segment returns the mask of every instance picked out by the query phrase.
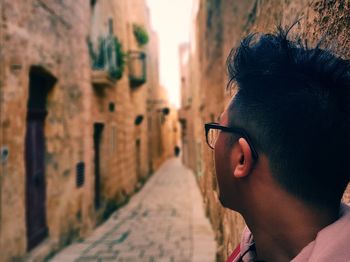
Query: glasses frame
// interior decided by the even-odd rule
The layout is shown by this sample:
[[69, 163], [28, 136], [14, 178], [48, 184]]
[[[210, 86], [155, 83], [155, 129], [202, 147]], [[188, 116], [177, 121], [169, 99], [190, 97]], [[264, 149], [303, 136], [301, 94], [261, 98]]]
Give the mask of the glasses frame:
[[214, 149], [215, 148], [211, 146], [208, 139], [208, 134], [210, 129], [214, 129], [229, 133], [234, 133], [239, 135], [246, 139], [246, 140], [249, 145], [252, 152], [252, 156], [254, 160], [257, 160], [258, 158], [258, 154], [248, 134], [244, 129], [237, 127], [232, 126], [230, 127], [223, 126], [218, 123], [215, 122], [205, 123], [205, 129], [206, 141], [208, 145], [211, 149]]

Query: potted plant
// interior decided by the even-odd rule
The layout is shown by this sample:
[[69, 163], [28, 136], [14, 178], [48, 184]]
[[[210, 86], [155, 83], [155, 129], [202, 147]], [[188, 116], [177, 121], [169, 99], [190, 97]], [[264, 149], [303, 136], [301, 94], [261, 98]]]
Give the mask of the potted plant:
[[143, 46], [146, 45], [149, 41], [149, 36], [144, 26], [136, 24], [133, 24], [133, 33], [137, 42], [139, 46]]

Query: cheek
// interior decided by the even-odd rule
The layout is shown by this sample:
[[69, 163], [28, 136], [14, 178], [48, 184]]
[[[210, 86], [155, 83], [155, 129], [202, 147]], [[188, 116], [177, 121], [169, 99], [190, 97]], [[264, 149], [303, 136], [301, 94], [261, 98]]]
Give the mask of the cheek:
[[215, 147], [214, 154], [215, 167], [217, 180], [221, 191], [222, 189], [223, 191], [223, 186], [228, 182], [227, 180], [229, 176], [230, 172], [230, 166], [228, 156], [223, 139], [218, 139], [218, 140]]
[[215, 163], [216, 175], [216, 179], [218, 186], [218, 194], [219, 200], [222, 206], [225, 207], [229, 207], [230, 205], [230, 196], [231, 192], [230, 185], [231, 182], [229, 178], [230, 176], [230, 166], [228, 161], [224, 157], [225, 155], [220, 152], [215, 152]]

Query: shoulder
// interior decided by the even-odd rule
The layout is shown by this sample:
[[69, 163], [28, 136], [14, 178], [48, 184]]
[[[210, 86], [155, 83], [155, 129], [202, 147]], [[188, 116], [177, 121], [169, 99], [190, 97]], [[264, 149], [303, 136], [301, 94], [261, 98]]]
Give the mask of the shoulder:
[[341, 207], [340, 218], [332, 224], [326, 227], [319, 232], [316, 237], [315, 240], [308, 244], [292, 261], [294, 262], [305, 261], [317, 262], [340, 261], [350, 261], [350, 251], [349, 247], [350, 237], [350, 207], [346, 205], [342, 204]]

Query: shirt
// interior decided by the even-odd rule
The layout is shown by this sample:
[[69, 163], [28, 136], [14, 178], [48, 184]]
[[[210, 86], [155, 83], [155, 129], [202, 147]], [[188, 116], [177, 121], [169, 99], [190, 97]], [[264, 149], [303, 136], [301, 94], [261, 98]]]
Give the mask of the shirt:
[[[338, 220], [319, 231], [315, 239], [306, 246], [301, 251], [291, 262], [327, 262], [331, 261], [334, 262], [350, 262], [350, 207], [342, 203], [340, 210], [340, 216]], [[256, 250], [253, 235], [247, 226], [242, 232], [241, 242], [227, 260], [227, 262], [253, 262], [256, 258]]]

